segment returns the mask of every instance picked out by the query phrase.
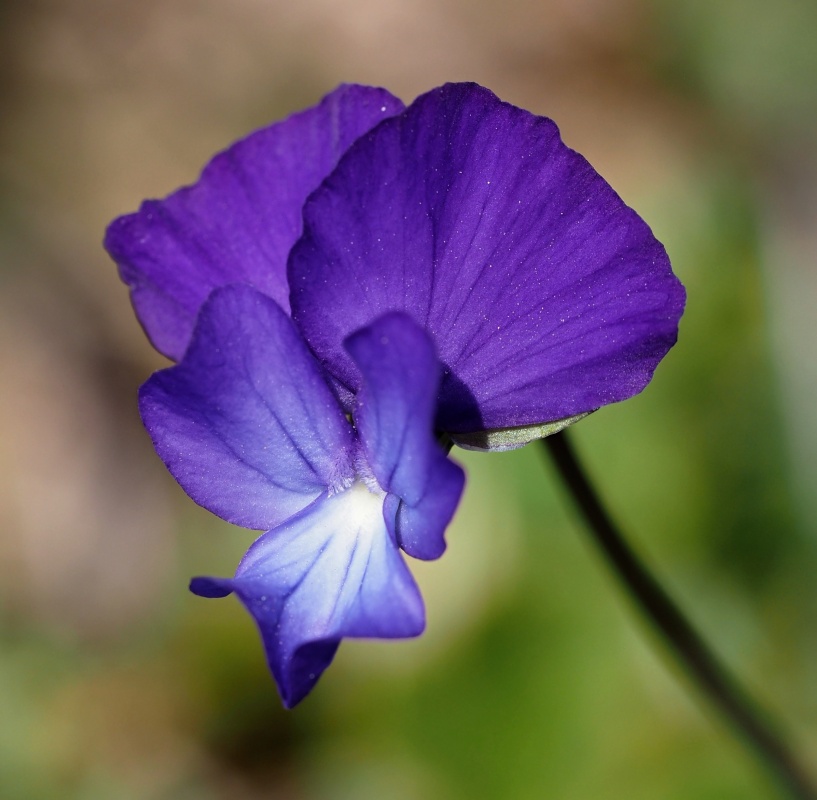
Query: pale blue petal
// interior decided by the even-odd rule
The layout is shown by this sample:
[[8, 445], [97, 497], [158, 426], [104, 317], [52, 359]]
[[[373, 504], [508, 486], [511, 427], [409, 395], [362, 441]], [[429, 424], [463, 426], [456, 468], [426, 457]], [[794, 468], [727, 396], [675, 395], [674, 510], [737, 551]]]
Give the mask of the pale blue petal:
[[424, 611], [421, 596], [389, 533], [383, 515], [383, 496], [371, 493], [363, 484], [359, 483], [337, 495], [322, 496], [299, 515], [259, 538], [244, 557], [233, 579], [197, 578], [191, 584], [192, 591], [206, 597], [220, 597], [234, 590], [254, 618], [260, 630], [269, 664], [285, 706], [292, 707], [306, 696], [331, 661], [342, 637], [404, 638], [419, 635], [424, 627]]

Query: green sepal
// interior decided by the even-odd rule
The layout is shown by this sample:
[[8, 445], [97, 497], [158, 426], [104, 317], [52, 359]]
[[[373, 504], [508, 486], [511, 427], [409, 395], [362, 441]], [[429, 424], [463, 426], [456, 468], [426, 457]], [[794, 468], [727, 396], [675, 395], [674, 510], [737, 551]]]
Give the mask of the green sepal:
[[478, 431], [470, 433], [447, 433], [448, 437], [458, 446], [468, 450], [491, 451], [503, 451], [516, 449], [536, 440], [544, 438], [558, 432], [585, 417], [591, 412], [586, 412], [577, 415], [545, 423], [488, 430]]

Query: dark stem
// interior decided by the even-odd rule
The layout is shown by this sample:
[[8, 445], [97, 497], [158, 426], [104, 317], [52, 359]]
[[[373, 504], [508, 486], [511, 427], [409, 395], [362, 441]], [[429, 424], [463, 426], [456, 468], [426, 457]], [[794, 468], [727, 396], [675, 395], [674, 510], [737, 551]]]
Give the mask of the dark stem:
[[542, 440], [552, 456], [563, 479], [590, 528], [595, 542], [600, 548], [641, 611], [662, 637], [692, 680], [722, 713], [793, 798], [800, 800], [817, 800], [817, 788], [781, 737], [773, 730], [755, 704], [730, 675], [649, 570], [629, 546], [605, 509], [579, 463], [565, 432], [560, 432]]

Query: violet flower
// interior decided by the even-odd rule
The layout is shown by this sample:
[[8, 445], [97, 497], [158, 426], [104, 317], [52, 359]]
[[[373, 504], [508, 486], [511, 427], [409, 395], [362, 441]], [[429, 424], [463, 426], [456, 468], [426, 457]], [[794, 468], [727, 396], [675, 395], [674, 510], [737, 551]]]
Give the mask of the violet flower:
[[445, 550], [444, 533], [461, 495], [465, 477], [438, 442], [480, 449], [508, 449], [539, 438], [602, 406], [639, 393], [675, 340], [685, 296], [660, 242], [583, 158], [562, 144], [555, 123], [500, 101], [475, 84], [449, 84], [423, 95], [407, 108], [382, 89], [343, 85], [313, 108], [250, 136], [214, 158], [196, 184], [111, 223], [106, 239], [145, 331], [158, 350], [180, 363], [150, 378], [139, 394], [142, 417], [162, 460], [193, 500], [234, 524], [266, 531], [250, 548], [232, 579], [195, 578], [190, 589], [208, 598], [236, 593], [256, 620], [284, 704], [290, 707], [307, 695], [345, 636], [394, 638], [418, 635], [424, 627], [423, 602], [399, 551], [420, 559], [435, 559]]

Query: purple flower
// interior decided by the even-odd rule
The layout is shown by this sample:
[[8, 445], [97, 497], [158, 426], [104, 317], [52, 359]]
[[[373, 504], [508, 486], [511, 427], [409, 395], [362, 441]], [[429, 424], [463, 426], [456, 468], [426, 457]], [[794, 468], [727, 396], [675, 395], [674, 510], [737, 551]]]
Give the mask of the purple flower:
[[461, 495], [465, 477], [438, 442], [480, 449], [508, 449], [546, 435], [599, 407], [639, 393], [675, 340], [685, 296], [660, 242], [582, 157], [562, 144], [555, 123], [507, 104], [475, 84], [450, 84], [423, 95], [407, 108], [382, 89], [343, 85], [315, 107], [247, 137], [213, 159], [196, 184], [111, 223], [105, 242], [131, 292], [136, 313], [155, 347], [180, 363], [153, 376], [141, 389], [140, 410], [158, 453], [193, 500], [236, 525], [267, 531], [252, 545], [232, 579], [195, 578], [190, 589], [208, 598], [236, 593], [258, 623], [271, 669], [287, 707], [308, 694], [345, 636], [407, 637], [424, 628], [423, 602], [399, 551], [421, 559], [435, 559], [445, 550], [444, 533]]

